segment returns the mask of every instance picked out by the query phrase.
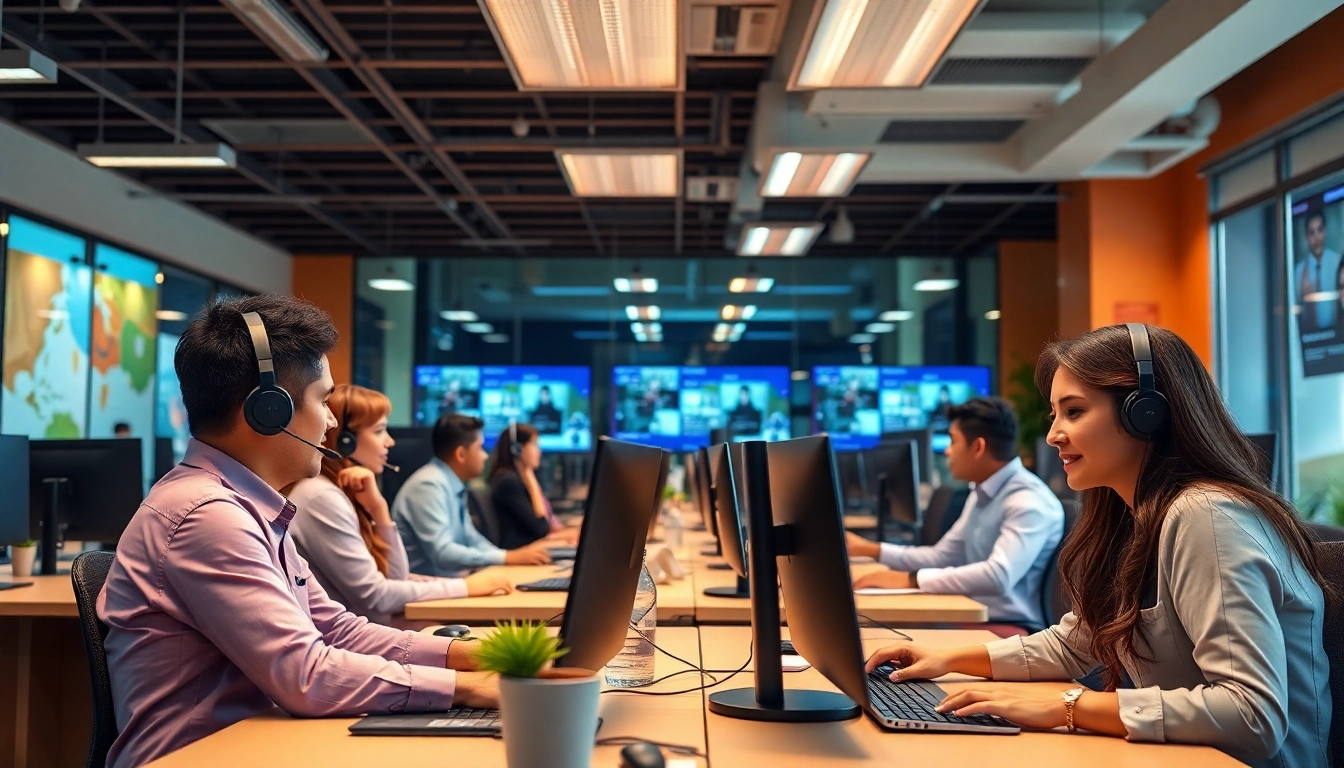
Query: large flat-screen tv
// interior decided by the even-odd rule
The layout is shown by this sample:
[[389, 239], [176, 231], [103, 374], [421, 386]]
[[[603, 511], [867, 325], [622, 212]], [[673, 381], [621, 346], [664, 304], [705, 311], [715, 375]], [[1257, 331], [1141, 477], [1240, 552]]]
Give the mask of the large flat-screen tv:
[[511, 422], [531, 424], [539, 431], [541, 448], [549, 452], [587, 452], [592, 449], [591, 374], [589, 367], [573, 366], [416, 366], [414, 373], [415, 424], [432, 427], [440, 416], [449, 413], [461, 413], [483, 419], [486, 449], [492, 449], [500, 433], [508, 429]]
[[861, 366], [823, 366], [813, 368], [812, 431], [828, 433], [835, 451], [864, 450], [876, 446], [884, 433], [930, 429], [933, 451], [941, 453], [949, 441], [947, 411], [950, 406], [991, 393], [990, 368], [966, 366], [913, 367]]
[[736, 442], [760, 439], [771, 441], [789, 439], [791, 435], [789, 412], [790, 369], [782, 366], [704, 367], [668, 366], [617, 366], [613, 367], [611, 433], [616, 439], [656, 446], [672, 451], [692, 451], [720, 440]]

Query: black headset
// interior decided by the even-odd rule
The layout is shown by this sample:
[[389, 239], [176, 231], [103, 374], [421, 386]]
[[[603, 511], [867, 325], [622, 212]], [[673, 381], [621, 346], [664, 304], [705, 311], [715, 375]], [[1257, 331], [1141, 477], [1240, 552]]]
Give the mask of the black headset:
[[274, 436], [284, 431], [294, 417], [294, 403], [288, 392], [277, 384], [268, 336], [263, 321], [257, 312], [242, 313], [250, 334], [259, 370], [259, 385], [248, 396], [244, 404], [244, 419], [254, 431], [265, 436]]
[[1127, 395], [1120, 412], [1121, 424], [1130, 435], [1139, 440], [1149, 441], [1167, 425], [1170, 410], [1168, 400], [1156, 387], [1152, 352], [1147, 326], [1139, 323], [1127, 323], [1138, 375], [1138, 388]]
[[351, 457], [357, 448], [357, 435], [349, 428], [349, 420], [350, 400], [354, 388], [350, 385], [346, 384], [336, 388], [347, 390], [343, 401], [342, 416], [340, 422], [340, 429], [336, 441], [336, 448], [340, 455], [347, 458]]
[[517, 435], [517, 420], [514, 418], [510, 420], [510, 454], [516, 459], [521, 457], [522, 449], [518, 442]]

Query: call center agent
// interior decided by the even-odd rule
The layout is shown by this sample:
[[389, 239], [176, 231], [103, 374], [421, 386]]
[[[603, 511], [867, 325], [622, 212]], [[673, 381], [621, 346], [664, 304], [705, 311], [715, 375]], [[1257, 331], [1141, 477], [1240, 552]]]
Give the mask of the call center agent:
[[340, 454], [340, 459], [323, 458], [321, 475], [300, 481], [285, 492], [298, 509], [290, 527], [299, 553], [309, 564], [317, 580], [332, 597], [358, 615], [383, 624], [392, 624], [408, 602], [507, 593], [512, 589], [508, 580], [496, 575], [474, 574], [462, 580], [410, 575], [405, 549], [377, 481], [395, 442], [386, 429], [392, 403], [382, 392], [344, 384], [333, 392], [327, 404], [338, 420], [336, 426], [327, 432], [322, 445]]
[[873, 572], [858, 579], [854, 587], [919, 588], [925, 592], [968, 595], [987, 605], [991, 621], [1013, 624], [1035, 630], [1045, 627], [1039, 593], [1052, 557], [1063, 535], [1064, 515], [1060, 501], [1046, 485], [1022, 465], [1016, 454], [1018, 424], [1010, 404], [998, 398], [977, 398], [949, 409], [951, 442], [945, 454], [952, 477], [972, 483], [972, 491], [964, 509], [950, 530], [933, 546], [910, 547], [869, 541], [848, 532], [847, 538], [850, 554], [873, 557], [892, 570]]
[[532, 565], [549, 563], [550, 559], [543, 541], [507, 550], [492, 544], [473, 524], [468, 512], [469, 492], [466, 483], [480, 476], [489, 457], [483, 447], [482, 420], [459, 414], [441, 416], [430, 435], [435, 457], [409, 477], [398, 493], [392, 507], [392, 515], [407, 551], [411, 572], [424, 575], [455, 576], [465, 571], [491, 565]]
[[278, 706], [294, 716], [353, 716], [368, 712], [442, 710], [449, 706], [494, 707], [499, 699], [495, 676], [461, 671], [475, 666], [469, 645], [369, 623], [327, 597], [287, 533], [296, 508], [277, 490], [320, 473], [322, 457], [314, 445], [336, 421], [325, 404], [333, 386], [326, 356], [338, 339], [329, 317], [317, 307], [293, 298], [270, 295], [214, 303], [184, 329], [175, 354], [175, 365], [192, 435], [184, 461], [156, 483], [121, 537], [97, 607], [98, 618], [109, 626], [105, 646], [118, 731], [106, 764], [115, 768], [141, 765], [246, 718]]
[[500, 545], [507, 549], [524, 546], [550, 536], [556, 544], [576, 542], [579, 529], [565, 527], [555, 516], [551, 506], [536, 477], [542, 454], [538, 430], [529, 424], [514, 424], [500, 434], [495, 447], [489, 479], [492, 505], [500, 528]]
[[[909, 643], [882, 649], [869, 660], [869, 667], [893, 660], [900, 679], [933, 678], [952, 672], [1011, 681], [1070, 680], [1103, 666], [1106, 691], [1015, 688], [965, 691], [948, 696], [939, 709], [963, 715], [988, 712], [1034, 728], [1074, 727], [1135, 740], [1210, 745], [1254, 766], [1326, 766], [1332, 712], [1327, 658], [1322, 643], [1326, 583], [1314, 557], [1313, 539], [1287, 502], [1272, 492], [1260, 475], [1256, 449], [1240, 432], [1198, 356], [1174, 332], [1136, 325], [1106, 327], [1047, 347], [1037, 368], [1037, 383], [1050, 402], [1054, 419], [1048, 438], [1064, 461], [1071, 489], [1084, 492], [1082, 517], [1064, 547], [1059, 565], [1076, 609], [1047, 631], [972, 647], [939, 650]], [[1116, 690], [1126, 673], [1135, 687]]]

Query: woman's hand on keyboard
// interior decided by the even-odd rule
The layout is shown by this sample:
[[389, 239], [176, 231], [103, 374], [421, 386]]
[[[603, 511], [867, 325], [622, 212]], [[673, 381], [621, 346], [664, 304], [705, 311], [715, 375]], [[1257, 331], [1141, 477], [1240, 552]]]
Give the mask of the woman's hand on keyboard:
[[934, 679], [953, 672], [988, 678], [992, 676], [988, 651], [984, 646], [971, 646], [956, 648], [936, 649], [912, 643], [901, 643], [877, 650], [866, 663], [866, 671], [870, 672], [883, 664], [890, 664], [898, 669], [890, 676], [893, 681], [906, 681], [920, 679]]

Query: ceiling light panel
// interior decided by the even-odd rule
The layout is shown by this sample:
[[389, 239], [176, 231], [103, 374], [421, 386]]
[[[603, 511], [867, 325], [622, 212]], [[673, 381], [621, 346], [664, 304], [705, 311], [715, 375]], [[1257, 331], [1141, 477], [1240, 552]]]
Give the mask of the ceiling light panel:
[[237, 161], [235, 151], [229, 145], [221, 143], [122, 143], [118, 144], [82, 144], [77, 147], [78, 154], [89, 163], [101, 167], [132, 168], [235, 168]]
[[981, 4], [982, 0], [821, 0], [814, 9], [809, 37], [796, 63], [789, 85], [790, 89], [845, 88], [918, 87], [923, 85], [955, 37]]
[[680, 42], [678, 0], [478, 0], [520, 90], [681, 90], [684, 86], [684, 58]]
[[645, 151], [593, 150], [589, 151], [556, 151], [556, 157], [572, 193], [578, 197], [612, 197], [623, 198], [646, 197], [678, 197], [681, 191], [682, 155], [681, 151]]
[[756, 222], [744, 225], [737, 250], [738, 255], [747, 256], [804, 256], [820, 234], [824, 225], [819, 222]]
[[771, 162], [769, 171], [761, 182], [760, 193], [763, 197], [844, 197], [850, 193], [861, 171], [871, 157], [869, 153], [846, 152], [836, 153], [804, 153], [788, 151], [775, 154]]
[[11, 49], [0, 51], [0, 82], [7, 84], [52, 84], [58, 81], [58, 66], [55, 61], [44, 55], [32, 50]]
[[729, 292], [734, 293], [767, 293], [774, 287], [775, 279], [748, 274], [749, 275], [733, 278], [729, 284]]

